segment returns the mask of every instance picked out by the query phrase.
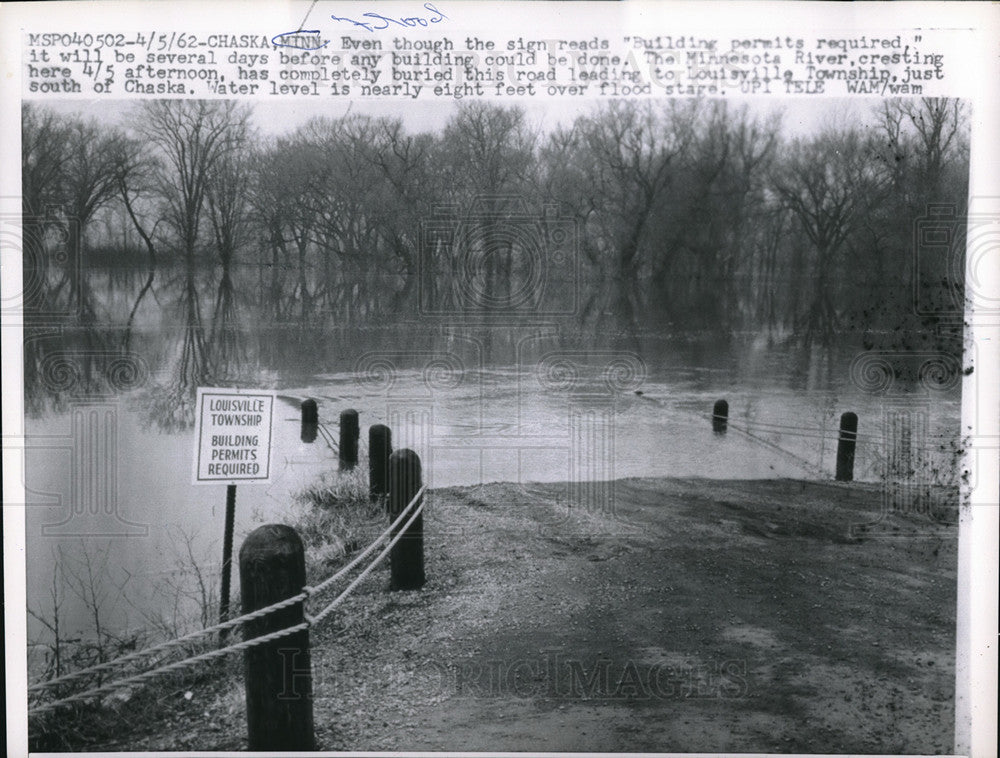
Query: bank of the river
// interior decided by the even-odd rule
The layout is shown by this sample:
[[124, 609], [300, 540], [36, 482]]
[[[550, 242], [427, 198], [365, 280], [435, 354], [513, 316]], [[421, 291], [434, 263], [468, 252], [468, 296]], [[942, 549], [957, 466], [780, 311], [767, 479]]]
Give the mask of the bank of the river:
[[[566, 507], [566, 486], [495, 484], [433, 491], [429, 496], [426, 531], [428, 585], [421, 593], [387, 593], [387, 570], [378, 570], [313, 637], [315, 724], [320, 750], [428, 750], [943, 753], [952, 751], [957, 528], [919, 513], [886, 513], [882, 489], [872, 484], [809, 483], [792, 480], [739, 481], [631, 479], [615, 482], [613, 507], [598, 512]], [[170, 697], [165, 718], [134, 723], [124, 706], [112, 741], [86, 747], [109, 750], [217, 750], [246, 748], [241, 678], [221, 678]]]

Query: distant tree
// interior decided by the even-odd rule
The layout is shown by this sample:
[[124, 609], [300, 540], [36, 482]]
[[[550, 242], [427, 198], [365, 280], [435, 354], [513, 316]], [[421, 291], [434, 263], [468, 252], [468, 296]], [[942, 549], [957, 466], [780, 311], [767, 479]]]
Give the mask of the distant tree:
[[198, 298], [196, 265], [201, 241], [200, 234], [211, 181], [223, 161], [246, 147], [250, 115], [249, 107], [230, 101], [179, 100], [157, 100], [143, 103], [136, 111], [136, 131], [161, 157], [156, 177], [157, 190], [162, 202], [162, 213], [166, 224], [173, 231], [184, 265], [185, 276], [181, 299], [186, 328], [178, 367], [177, 388], [181, 392], [203, 383], [212, 366]]
[[657, 201], [647, 240], [652, 287], [646, 300], [667, 313], [671, 323], [690, 328], [727, 331], [740, 325], [743, 318], [750, 318], [752, 296], [748, 292], [753, 277], [760, 239], [767, 200], [767, 177], [776, 151], [781, 121], [776, 117], [764, 119], [753, 116], [746, 108], [735, 110], [716, 100], [701, 111], [688, 149], [675, 160], [676, 179], [663, 191]]
[[862, 226], [865, 212], [885, 202], [890, 186], [887, 175], [872, 159], [872, 145], [858, 130], [839, 131], [828, 131], [810, 139], [798, 138], [783, 149], [783, 156], [772, 173], [772, 186], [782, 202], [790, 211], [799, 229], [809, 242], [810, 251], [796, 251], [804, 265], [792, 266], [797, 275], [788, 285], [798, 288], [804, 295], [803, 309], [792, 314], [793, 324], [807, 346], [817, 338], [828, 344], [841, 323], [842, 297], [849, 294], [843, 285], [851, 263], [845, 256], [849, 241]]
[[21, 139], [22, 143], [21, 164], [22, 207], [26, 215], [43, 215], [48, 207], [60, 204], [63, 199], [63, 180], [66, 164], [70, 161], [69, 136], [70, 129], [63, 119], [45, 108], [29, 102], [23, 105]]
[[164, 157], [158, 175], [159, 191], [165, 203], [164, 214], [166, 220], [176, 233], [185, 262], [193, 265], [199, 246], [199, 234], [211, 179], [218, 170], [219, 164], [239, 150], [245, 149], [248, 137], [250, 111], [247, 106], [229, 101], [180, 100], [155, 100], [141, 104], [136, 115], [136, 132]]
[[591, 114], [579, 117], [569, 132], [557, 130], [545, 154], [549, 160], [558, 159], [560, 165], [549, 168], [562, 176], [553, 184], [584, 221], [585, 253], [606, 285], [591, 292], [580, 314], [584, 320], [609, 314], [625, 323], [633, 335], [638, 332], [637, 315], [640, 271], [655, 211], [671, 183], [677, 178], [679, 161], [693, 147], [700, 104], [695, 101], [658, 106], [614, 100]]
[[134, 302], [126, 322], [123, 338], [123, 348], [126, 352], [130, 349], [132, 330], [136, 315], [145, 296], [151, 291], [155, 277], [158, 257], [155, 239], [158, 222], [150, 224], [143, 219], [150, 213], [144, 211], [143, 205], [148, 205], [154, 189], [153, 179], [159, 172], [158, 159], [144, 151], [139, 140], [122, 136], [118, 141], [115, 163], [115, 180], [118, 197], [129, 221], [141, 239], [147, 251], [147, 276]]
[[64, 274], [60, 282], [54, 280], [47, 240], [48, 232], [62, 224], [61, 205], [63, 200], [65, 168], [70, 158], [68, 137], [69, 128], [63, 119], [45, 108], [26, 102], [22, 109], [22, 128], [21, 179], [23, 226], [23, 248], [22, 265], [25, 297], [24, 308], [27, 315], [38, 311], [51, 312], [57, 308], [56, 303], [69, 278]]
[[[969, 169], [968, 112], [962, 100], [926, 97], [918, 100], [885, 100], [879, 108], [878, 158], [891, 177], [891, 192], [888, 201], [870, 216], [868, 254], [879, 268], [869, 271], [869, 288], [877, 287], [876, 282], [897, 281], [899, 286], [872, 292], [870, 314], [888, 328], [882, 330], [895, 348], [927, 347], [941, 314], [948, 314], [952, 320], [964, 309], [964, 239], [963, 235]], [[931, 213], [938, 215], [938, 223], [948, 223], [956, 234], [952, 248], [946, 255], [932, 255], [916, 241], [917, 224]], [[960, 338], [946, 349], [961, 350]]]
[[[443, 131], [436, 160], [446, 173], [447, 181], [442, 189], [444, 200], [455, 205], [461, 214], [475, 214], [474, 222], [467, 216], [456, 220], [475, 223], [479, 231], [465, 240], [478, 249], [450, 249], [446, 254], [462, 256], [461, 260], [453, 259], [435, 270], [453, 272], [452, 276], [474, 280], [462, 282], [465, 294], [458, 294], [464, 306], [475, 304], [483, 309], [485, 315], [504, 310], [511, 295], [511, 283], [515, 267], [523, 256], [532, 252], [516, 249], [513, 238], [498, 231], [500, 222], [514, 201], [531, 206], [531, 177], [535, 169], [535, 151], [538, 135], [528, 122], [524, 110], [517, 107], [506, 107], [477, 101], [460, 104]], [[480, 265], [469, 268], [469, 261], [477, 261]]]
[[[305, 325], [313, 316], [314, 285], [310, 283], [309, 271], [312, 264], [309, 257], [312, 242], [316, 236], [316, 209], [319, 202], [311, 198], [326, 182], [326, 177], [331, 169], [324, 163], [320, 148], [300, 129], [290, 135], [277, 138], [262, 148], [255, 161], [251, 197], [265, 247], [265, 265], [270, 274], [265, 297], [275, 320], [289, 319], [297, 305], [300, 322]], [[294, 286], [286, 292], [285, 281], [287, 272], [294, 272]]]
[[215, 165], [209, 175], [206, 203], [214, 244], [221, 270], [209, 339], [216, 372], [224, 376], [239, 368], [245, 355], [237, 311], [237, 296], [233, 278], [233, 265], [237, 256], [246, 246], [252, 235], [252, 209], [249, 195], [252, 180], [249, 138], [241, 150], [234, 150], [223, 156]]
[[[374, 185], [378, 196], [373, 205], [373, 218], [380, 228], [386, 246], [376, 274], [379, 282], [399, 285], [386, 300], [386, 307], [399, 313], [410, 304], [416, 288], [418, 248], [421, 243], [421, 226], [430, 216], [435, 203], [441, 202], [451, 189], [449, 174], [439, 165], [442, 148], [439, 138], [430, 134], [407, 134], [400, 119], [379, 119], [371, 142], [367, 145], [357, 145], [356, 149], [375, 167], [380, 178]], [[434, 285], [433, 280], [428, 277], [423, 284]]]

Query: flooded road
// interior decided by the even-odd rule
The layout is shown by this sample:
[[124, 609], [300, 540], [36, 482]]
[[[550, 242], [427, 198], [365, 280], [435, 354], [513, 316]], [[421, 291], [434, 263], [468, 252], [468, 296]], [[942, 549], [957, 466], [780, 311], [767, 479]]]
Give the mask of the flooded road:
[[[308, 396], [317, 400], [321, 422], [335, 441], [340, 411], [352, 407], [360, 413], [362, 466], [367, 453], [367, 428], [376, 422], [391, 426], [395, 448], [412, 447], [422, 458], [426, 481], [431, 488], [497, 482], [600, 482], [629, 477], [785, 478], [830, 479], [834, 469], [840, 413], [851, 409], [861, 418], [854, 476], [859, 480], [879, 481], [885, 476], [886, 446], [901, 444], [885, 436], [894, 405], [866, 394], [727, 387], [717, 371], [688, 369], [646, 378], [629, 375], [616, 384], [603, 372], [577, 364], [574, 374], [509, 368], [436, 373], [418, 369], [394, 369], [391, 378], [351, 372], [315, 376], [311, 382], [277, 388], [272, 444], [272, 482], [237, 486], [236, 546], [258, 524], [295, 520], [295, 493], [337, 467], [337, 454], [320, 436], [310, 445], [300, 439], [299, 402]], [[107, 623], [127, 628], [165, 613], [155, 588], [171, 582], [205, 582], [207, 596], [213, 594], [221, 555], [225, 485], [192, 485], [194, 429], [163, 431], [145, 422], [141, 394], [100, 403], [79, 403], [67, 412], [31, 419], [28, 458], [29, 598], [47, 598], [58, 553], [70, 556], [78, 580], [93, 572], [106, 605]], [[953, 436], [959, 409], [958, 399], [903, 408], [910, 419], [911, 456]], [[66, 592], [64, 612], [69, 635], [77, 616], [80, 634], [90, 622], [76, 593]], [[723, 396], [729, 401], [730, 427], [727, 434], [712, 433], [710, 417], [713, 402]], [[603, 508], [601, 487], [576, 487], [580, 507]], [[932, 455], [947, 470], [950, 443]]]

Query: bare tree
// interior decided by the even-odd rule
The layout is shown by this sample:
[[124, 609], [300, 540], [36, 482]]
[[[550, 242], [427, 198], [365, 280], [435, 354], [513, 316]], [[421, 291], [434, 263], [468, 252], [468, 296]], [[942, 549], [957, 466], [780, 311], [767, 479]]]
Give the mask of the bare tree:
[[47, 207], [62, 203], [62, 183], [65, 167], [71, 158], [69, 147], [69, 129], [63, 120], [52, 112], [31, 103], [25, 103], [22, 110], [22, 204], [25, 215], [44, 214]]
[[144, 155], [138, 140], [122, 137], [117, 144], [118, 148], [115, 165], [115, 180], [118, 196], [130, 221], [142, 240], [147, 252], [147, 276], [130, 311], [125, 327], [123, 339], [123, 350], [127, 352], [130, 348], [133, 324], [138, 310], [144, 298], [151, 290], [155, 277], [158, 255], [154, 240], [159, 222], [154, 223], [148, 230], [142, 219], [145, 214], [136, 206], [144, 201], [148, 204], [152, 189], [150, 177], [157, 173], [158, 167], [156, 159]]
[[232, 151], [219, 160], [210, 174], [206, 198], [209, 218], [221, 271], [209, 339], [217, 372], [225, 376], [239, 367], [246, 353], [241, 340], [236, 307], [236, 291], [232, 276], [234, 259], [250, 238], [252, 226], [251, 218], [252, 212], [249, 196], [252, 179], [249, 156], [242, 151]]
[[61, 676], [64, 669], [64, 633], [61, 628], [65, 598], [63, 587], [65, 580], [63, 566], [64, 562], [61, 547], [52, 555], [52, 576], [49, 591], [49, 608], [43, 611], [33, 610], [29, 605], [26, 609], [28, 614], [42, 625], [51, 634], [51, 642], [46, 644], [51, 653], [51, 659], [46, 667], [46, 671], [42, 678], [48, 679]]
[[807, 268], [810, 273], [806, 281], [790, 283], [804, 288], [808, 300], [805, 313], [796, 314], [796, 326], [800, 328], [807, 346], [818, 334], [827, 343], [840, 323], [837, 285], [842, 279], [845, 261], [842, 256], [848, 240], [861, 227], [864, 210], [877, 206], [885, 200], [889, 187], [888, 177], [871, 158], [872, 146], [856, 129], [844, 132], [826, 132], [810, 140], [798, 139], [786, 148], [784, 157], [772, 174], [772, 187], [789, 209], [812, 247]]
[[[265, 264], [270, 268], [271, 278], [267, 295], [274, 319], [282, 320], [291, 316], [291, 310], [297, 302], [300, 320], [304, 325], [312, 315], [313, 289], [310, 285], [309, 268], [310, 241], [315, 234], [316, 218], [316, 202], [310, 202], [309, 197], [315, 188], [324, 185], [324, 177], [329, 170], [324, 164], [319, 149], [300, 130], [287, 137], [279, 138], [262, 150], [256, 161], [253, 185], [253, 208], [263, 228], [269, 259]], [[291, 292], [286, 294], [284, 288], [285, 271], [296, 272], [295, 282]]]
[[177, 374], [176, 391], [183, 392], [203, 382], [212, 368], [196, 284], [201, 225], [211, 179], [219, 164], [246, 144], [250, 114], [248, 107], [231, 101], [158, 100], [143, 103], [136, 113], [137, 131], [162, 157], [157, 179], [157, 190], [163, 202], [163, 217], [175, 235], [184, 265], [185, 276], [181, 299], [186, 327]]
[[94, 121], [72, 120], [68, 126], [67, 142], [68, 158], [64, 165], [63, 211], [69, 220], [67, 238], [70, 249], [80, 254], [71, 255], [71, 265], [76, 267], [70, 273], [71, 292], [83, 309], [82, 319], [94, 319], [89, 309], [89, 300], [79, 290], [83, 285], [81, 267], [86, 229], [96, 211], [108, 204], [117, 195], [122, 136], [117, 133], [101, 127]]
[[562, 185], [575, 188], [573, 203], [587, 221], [585, 235], [594, 235], [595, 243], [586, 249], [609, 287], [592, 294], [582, 313], [584, 318], [609, 310], [629, 326], [633, 335], [639, 331], [636, 316], [643, 245], [658, 203], [677, 173], [679, 159], [692, 147], [700, 105], [695, 102], [656, 107], [652, 104], [615, 101], [601, 107], [596, 114], [578, 118], [571, 135], [556, 134], [561, 143], [558, 150], [568, 158], [565, 168], [572, 177]]

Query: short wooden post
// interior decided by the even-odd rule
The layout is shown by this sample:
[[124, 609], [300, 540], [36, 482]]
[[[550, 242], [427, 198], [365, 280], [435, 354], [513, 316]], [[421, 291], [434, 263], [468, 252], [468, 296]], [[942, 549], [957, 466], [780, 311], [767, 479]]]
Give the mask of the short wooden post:
[[[393, 547], [390, 553], [390, 590], [409, 590], [420, 589], [425, 583], [423, 544], [423, 516], [421, 512], [411, 524], [403, 536]], [[422, 485], [421, 463], [416, 453], [408, 448], [391, 452], [389, 459], [389, 517], [391, 522], [409, 504]], [[393, 537], [400, 530], [401, 524], [393, 530]]]
[[301, 432], [300, 437], [302, 442], [307, 443], [311, 443], [315, 441], [318, 431], [318, 409], [317, 402], [313, 399], [306, 399], [301, 404]]
[[307, 399], [301, 402], [301, 419], [302, 423], [307, 423], [318, 424], [318, 407], [317, 402], [313, 399]]
[[[314, 750], [312, 685], [308, 630], [301, 631], [244, 650], [244, 662], [249, 751]], [[300, 592], [305, 584], [304, 545], [295, 530], [288, 526], [269, 524], [257, 528], [244, 541], [239, 555], [242, 608], [244, 614], [270, 605]], [[301, 623], [304, 618], [303, 603], [296, 604], [243, 624], [244, 638], [248, 640]]]
[[353, 409], [348, 409], [341, 412], [340, 419], [339, 460], [341, 469], [352, 469], [357, 465], [359, 434], [360, 434], [358, 412]]
[[858, 423], [858, 416], [852, 412], [847, 412], [842, 414], [840, 421], [840, 425], [836, 464], [836, 471], [835, 480], [840, 481], [853, 481], [855, 453]]
[[721, 399], [716, 401], [713, 408], [712, 425], [713, 431], [717, 433], [726, 433], [728, 422], [728, 401]]
[[373, 501], [388, 494], [388, 473], [389, 457], [392, 451], [391, 438], [391, 430], [383, 424], [376, 424], [369, 427], [369, 468], [370, 496]]

